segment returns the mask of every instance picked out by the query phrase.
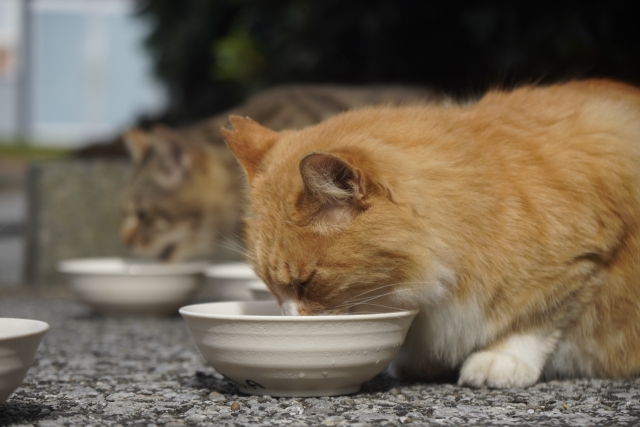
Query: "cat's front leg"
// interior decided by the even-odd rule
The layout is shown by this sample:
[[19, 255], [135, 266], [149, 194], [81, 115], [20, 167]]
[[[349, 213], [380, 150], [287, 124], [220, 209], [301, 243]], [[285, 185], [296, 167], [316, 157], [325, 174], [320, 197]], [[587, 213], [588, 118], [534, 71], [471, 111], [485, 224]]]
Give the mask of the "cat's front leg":
[[474, 352], [467, 358], [462, 367], [458, 383], [464, 385], [475, 387], [487, 386], [493, 388], [527, 387], [536, 383], [540, 377], [542, 370], [549, 355], [553, 350], [560, 335], [558, 331], [551, 333], [531, 333], [511, 335], [500, 341], [480, 351]]

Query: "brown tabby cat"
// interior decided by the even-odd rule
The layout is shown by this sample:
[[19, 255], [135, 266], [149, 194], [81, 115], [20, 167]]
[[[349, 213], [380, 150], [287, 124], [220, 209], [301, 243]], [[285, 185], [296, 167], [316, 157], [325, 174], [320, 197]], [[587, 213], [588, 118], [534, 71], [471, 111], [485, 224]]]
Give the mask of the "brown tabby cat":
[[[224, 143], [219, 129], [228, 123], [229, 113], [252, 117], [273, 129], [298, 128], [317, 123], [326, 118], [355, 107], [380, 104], [408, 104], [436, 98], [432, 90], [419, 87], [349, 87], [313, 85], [279, 87], [260, 93], [238, 108], [183, 130], [173, 130], [160, 126], [148, 132], [137, 129], [127, 132], [125, 139], [133, 161], [133, 169], [125, 197], [125, 218], [121, 232], [123, 241], [138, 254], [158, 257], [167, 261], [177, 261], [198, 254], [208, 253], [217, 259], [241, 258], [236, 252], [242, 251], [237, 238], [240, 198], [244, 177], [235, 159]], [[218, 243], [215, 253], [210, 253], [216, 239]]]
[[640, 90], [600, 79], [542, 87], [525, 87], [509, 92], [491, 91], [474, 105], [371, 108], [349, 112], [298, 131], [273, 132], [247, 118], [231, 117], [234, 128], [223, 133], [249, 178], [250, 208], [246, 216], [247, 244], [255, 270], [267, 284], [287, 314], [312, 315], [344, 312], [354, 305], [385, 294], [395, 306], [421, 308], [400, 353], [389, 368], [397, 375], [430, 379], [461, 367], [459, 383], [477, 387], [529, 386], [544, 378], [576, 376], [621, 377], [640, 374]]
[[[165, 127], [159, 126], [148, 132], [132, 130], [127, 133], [126, 140], [132, 156], [133, 166], [125, 194], [125, 218], [121, 228], [121, 237], [124, 243], [139, 254], [157, 257], [165, 261], [178, 261], [195, 254], [210, 253], [212, 244], [216, 239], [222, 238], [228, 241], [225, 245], [234, 245], [234, 235], [237, 231], [241, 192], [244, 180], [236, 161], [227, 149], [194, 139]], [[228, 258], [228, 254], [218, 251], [215, 255], [219, 258]]]

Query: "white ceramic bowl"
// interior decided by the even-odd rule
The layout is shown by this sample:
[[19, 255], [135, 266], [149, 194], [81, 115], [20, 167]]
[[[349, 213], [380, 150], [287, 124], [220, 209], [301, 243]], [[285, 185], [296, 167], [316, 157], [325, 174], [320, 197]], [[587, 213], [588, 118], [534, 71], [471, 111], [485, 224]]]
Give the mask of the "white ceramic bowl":
[[207, 266], [204, 274], [207, 278], [207, 283], [211, 289], [207, 294], [207, 298], [214, 301], [249, 301], [255, 299], [254, 294], [250, 288], [249, 284], [261, 281], [249, 264], [236, 262], [234, 263], [224, 263]]
[[342, 395], [357, 392], [362, 384], [381, 372], [399, 351], [411, 323], [416, 314], [416, 310], [383, 312], [375, 314], [357, 314], [333, 316], [280, 316], [280, 308], [275, 301], [254, 301], [250, 302], [226, 302], [191, 305], [180, 309], [180, 314], [184, 317], [197, 345], [207, 362], [223, 375], [235, 382], [241, 391], [248, 394], [301, 397]]
[[58, 264], [58, 270], [66, 275], [70, 286], [79, 299], [98, 311], [110, 313], [133, 314], [174, 314], [181, 306], [190, 303], [202, 285], [202, 273], [207, 264], [203, 262], [194, 262], [167, 264], [138, 261], [129, 261], [119, 258], [89, 258], [63, 261]]
[[260, 301], [271, 300], [275, 300], [274, 296], [270, 291], [266, 284], [260, 280], [255, 280], [257, 281], [252, 281], [245, 284], [250, 291], [254, 300]]
[[25, 375], [32, 364], [38, 347], [44, 334], [49, 330], [49, 325], [44, 322], [34, 320], [7, 318], [0, 318], [0, 404], [6, 401], [12, 392], [21, 385]]

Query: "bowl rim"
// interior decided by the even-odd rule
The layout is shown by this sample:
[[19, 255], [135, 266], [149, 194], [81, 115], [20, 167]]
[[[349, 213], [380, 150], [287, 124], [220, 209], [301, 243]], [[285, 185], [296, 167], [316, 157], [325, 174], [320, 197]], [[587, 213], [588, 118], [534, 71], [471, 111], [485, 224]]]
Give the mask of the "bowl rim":
[[[251, 281], [260, 280], [249, 263], [238, 261], [231, 261], [233, 262], [228, 262], [209, 264], [204, 270], [204, 275], [208, 278], [231, 280], [238, 280], [242, 281], [251, 280]], [[225, 274], [223, 271], [232, 267], [241, 268], [240, 274]]]
[[286, 316], [252, 315], [221, 314], [207, 313], [199, 313], [192, 310], [199, 307], [215, 305], [230, 304], [257, 305], [277, 305], [277, 301], [228, 301], [224, 302], [215, 302], [195, 304], [182, 307], [179, 310], [180, 316], [203, 319], [228, 320], [240, 321], [285, 322], [291, 323], [300, 322], [326, 322], [347, 321], [370, 320], [377, 320], [390, 318], [409, 317], [417, 315], [420, 309], [398, 309], [398, 311], [392, 311], [383, 313], [367, 314], [327, 315], [307, 316]]
[[46, 322], [34, 319], [14, 318], [0, 317], [0, 326], [3, 321], [7, 320], [18, 321], [35, 324], [36, 329], [19, 333], [3, 336], [0, 335], [0, 342], [13, 339], [20, 338], [30, 337], [41, 334], [46, 332], [50, 329], [50, 325]]
[[[122, 257], [90, 257], [88, 258], [76, 258], [59, 261], [56, 265], [56, 270], [64, 274], [95, 276], [99, 275], [106, 276], [125, 276], [129, 277], [156, 276], [167, 276], [186, 275], [203, 274], [204, 270], [211, 264], [205, 261], [190, 261], [173, 264], [150, 263], [138, 262]], [[85, 266], [90, 263], [123, 263], [122, 270], [98, 270], [92, 271]]]
[[268, 286], [267, 286], [262, 280], [258, 279], [256, 280], [252, 280], [247, 282], [245, 286], [249, 289], [251, 290], [262, 291], [266, 291], [270, 293]]

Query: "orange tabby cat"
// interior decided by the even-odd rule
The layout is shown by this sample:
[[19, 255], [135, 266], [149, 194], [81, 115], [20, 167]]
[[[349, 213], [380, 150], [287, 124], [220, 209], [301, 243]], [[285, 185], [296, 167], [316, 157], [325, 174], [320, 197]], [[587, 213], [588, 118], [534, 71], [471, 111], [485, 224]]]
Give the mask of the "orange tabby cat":
[[369, 108], [346, 113], [299, 131], [272, 132], [249, 119], [232, 116], [233, 130], [223, 130], [226, 141], [243, 166], [249, 179], [250, 205], [246, 220], [246, 239], [254, 267], [281, 304], [285, 314], [315, 315], [343, 312], [353, 305], [385, 294], [395, 305], [422, 309], [391, 369], [396, 375], [429, 379], [461, 368], [458, 383], [471, 386], [507, 387], [532, 385], [542, 377], [620, 377], [640, 374], [640, 90], [610, 81], [593, 80], [545, 87], [524, 87], [511, 92], [491, 91], [475, 104], [456, 106], [428, 106], [401, 108]]

